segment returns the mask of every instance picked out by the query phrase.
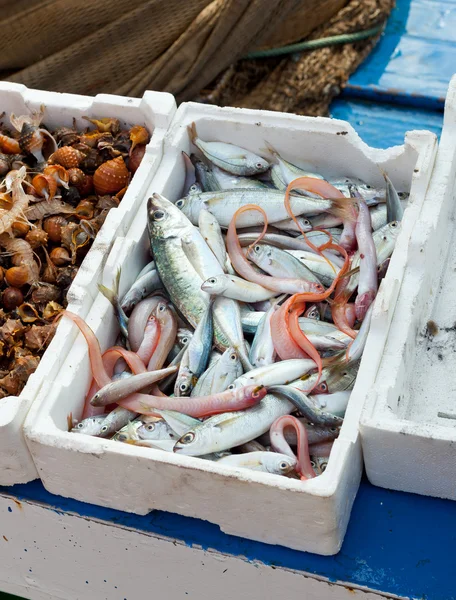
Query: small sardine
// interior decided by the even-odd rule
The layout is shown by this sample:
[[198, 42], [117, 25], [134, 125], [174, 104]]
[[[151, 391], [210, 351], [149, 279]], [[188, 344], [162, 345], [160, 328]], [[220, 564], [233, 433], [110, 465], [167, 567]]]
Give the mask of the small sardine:
[[300, 413], [309, 421], [317, 425], [334, 427], [342, 424], [343, 420], [335, 415], [323, 411], [312, 401], [310, 397], [300, 390], [296, 388], [291, 385], [277, 385], [269, 387], [270, 392], [281, 395], [291, 402]]
[[101, 431], [102, 424], [106, 417], [106, 415], [98, 415], [84, 419], [75, 425], [71, 430], [72, 433], [76, 433], [88, 435], [93, 436], [98, 436]]
[[253, 175], [265, 172], [270, 166], [266, 160], [252, 152], [232, 144], [221, 142], [206, 142], [200, 139], [197, 134], [194, 122], [188, 129], [190, 138], [193, 144], [200, 149], [204, 156], [214, 164], [226, 171], [234, 175], [243, 176]]
[[118, 291], [121, 273], [120, 268], [117, 272], [114, 284], [114, 289], [112, 290], [108, 288], [102, 284], [98, 284], [98, 287], [101, 293], [107, 298], [114, 308], [118, 321], [121, 333], [127, 341], [128, 339], [128, 322], [129, 320], [124, 311], [119, 300]]
[[235, 275], [227, 274], [212, 276], [203, 283], [201, 289], [209, 294], [214, 295], [221, 296], [235, 300], [251, 303], [266, 300], [276, 296], [277, 292], [266, 288], [258, 284], [253, 283]]
[[259, 322], [251, 347], [249, 354], [249, 361], [256, 367], [266, 366], [272, 364], [274, 361], [276, 354], [272, 339], [271, 330], [271, 317], [276, 307], [271, 307], [268, 311], [264, 313]]
[[242, 375], [232, 384], [234, 389], [239, 389], [247, 385], [263, 385], [267, 387], [278, 385], [283, 385], [304, 375], [316, 367], [315, 361], [308, 359], [288, 359], [251, 370]]
[[233, 454], [217, 460], [218, 465], [247, 469], [281, 475], [285, 475], [292, 471], [296, 465], [297, 460], [288, 456], [274, 452], [264, 452], [258, 451], [239, 454]]
[[217, 415], [206, 420], [184, 434], [174, 446], [174, 452], [192, 456], [197, 456], [224, 451], [252, 440], [258, 437], [267, 431], [278, 417], [291, 412], [294, 408], [292, 403], [268, 393], [257, 406], [241, 411]]

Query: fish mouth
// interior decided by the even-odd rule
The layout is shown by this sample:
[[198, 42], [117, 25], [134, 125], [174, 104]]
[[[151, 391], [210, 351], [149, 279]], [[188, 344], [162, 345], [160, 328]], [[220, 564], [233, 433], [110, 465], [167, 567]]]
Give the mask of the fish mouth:
[[160, 209], [164, 208], [162, 203], [163, 197], [159, 194], [155, 192], [149, 198], [147, 202], [147, 209], [148, 213], [151, 213], [160, 208]]

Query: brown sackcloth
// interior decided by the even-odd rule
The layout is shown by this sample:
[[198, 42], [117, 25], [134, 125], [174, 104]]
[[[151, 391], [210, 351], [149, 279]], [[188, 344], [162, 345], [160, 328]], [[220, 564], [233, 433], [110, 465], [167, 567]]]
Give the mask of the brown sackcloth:
[[[329, 105], [334, 96], [338, 95], [351, 74], [370, 52], [379, 38], [379, 34], [373, 39], [343, 45], [327, 47], [278, 58], [267, 58], [251, 60], [242, 60], [231, 66], [210, 86], [200, 94], [197, 100], [222, 105], [284, 111], [315, 116], [324, 116], [328, 114]], [[315, 29], [307, 39], [316, 39], [367, 30], [385, 21], [394, 5], [394, 0], [352, 0], [326, 23]]]
[[179, 100], [191, 99], [225, 69], [240, 57], [257, 48], [283, 45], [306, 37], [313, 29], [327, 22], [348, 0], [52, 0], [0, 0], [0, 29], [2, 36], [0, 59], [0, 77], [36, 88], [86, 94], [105, 92], [139, 96], [148, 88], [173, 92]]

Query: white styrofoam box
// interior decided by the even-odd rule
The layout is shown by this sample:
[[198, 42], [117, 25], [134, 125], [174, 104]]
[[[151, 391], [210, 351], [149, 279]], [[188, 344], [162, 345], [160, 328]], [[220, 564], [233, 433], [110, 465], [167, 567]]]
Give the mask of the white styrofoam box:
[[[159, 192], [174, 201], [181, 195], [184, 179], [182, 151], [191, 152], [187, 128], [194, 120], [201, 139], [231, 142], [257, 152], [269, 143], [288, 160], [311, 162], [321, 173], [361, 177], [374, 186], [384, 184], [379, 166], [388, 172], [397, 187], [411, 193], [396, 251], [378, 295], [366, 351], [340, 436], [335, 442], [327, 469], [322, 476], [306, 482], [222, 466], [201, 459], [121, 444], [117, 442], [67, 433], [67, 413], [79, 418], [90, 381], [89, 363], [86, 344], [79, 335], [57, 378], [48, 378], [28, 416], [24, 428], [26, 439], [45, 487], [53, 493], [140, 514], [159, 509], [208, 520], [218, 524], [224, 532], [322, 554], [333, 554], [340, 548], [362, 471], [361, 447], [358, 432], [358, 421], [365, 394], [372, 384], [385, 342], [397, 295], [404, 272], [408, 241], [414, 222], [420, 213], [435, 158], [436, 138], [429, 132], [408, 132], [403, 146], [382, 150], [370, 149], [347, 123], [331, 119], [303, 117], [271, 112], [214, 107], [188, 103], [179, 108], [165, 140], [164, 155], [149, 192]], [[104, 269], [104, 283], [110, 285], [120, 264], [122, 268], [121, 290], [125, 291], [147, 260], [146, 211], [138, 214], [124, 240], [117, 240]], [[110, 304], [100, 294], [86, 319], [104, 349], [114, 342], [117, 332], [116, 320]]]
[[[363, 448], [368, 477], [373, 484], [388, 488], [456, 500], [456, 388], [454, 384], [456, 270], [455, 190], [456, 172], [456, 75], [450, 84], [445, 106], [444, 126], [433, 174], [425, 199], [422, 212], [411, 236], [409, 248], [409, 263], [411, 267], [406, 272], [393, 319], [390, 333], [374, 386], [369, 392], [360, 422]], [[442, 417], [439, 413], [448, 413], [454, 419]]]
[[[139, 99], [102, 94], [92, 97], [28, 89], [23, 85], [0, 81], [0, 110], [7, 114], [26, 115], [44, 105], [45, 109], [43, 123], [51, 129], [61, 126], [72, 126], [75, 118], [77, 128], [84, 129], [91, 125], [81, 117], [86, 116], [92, 118], [117, 117], [124, 127], [135, 124], [145, 125], [152, 134], [142, 162], [118, 208], [112, 209], [83, 262], [68, 293], [68, 309], [82, 317], [86, 316], [98, 292], [97, 285], [101, 278], [102, 268], [114, 240], [127, 231], [142, 202], [162, 156], [163, 139], [176, 107], [173, 95], [148, 91]], [[36, 469], [28, 451], [21, 428], [31, 402], [35, 399], [44, 377], [55, 377], [74, 341], [77, 331], [68, 323], [61, 323], [52, 342], [43, 357], [36, 372], [30, 378], [19, 397], [11, 396], [0, 400], [0, 486], [27, 482], [37, 477]]]

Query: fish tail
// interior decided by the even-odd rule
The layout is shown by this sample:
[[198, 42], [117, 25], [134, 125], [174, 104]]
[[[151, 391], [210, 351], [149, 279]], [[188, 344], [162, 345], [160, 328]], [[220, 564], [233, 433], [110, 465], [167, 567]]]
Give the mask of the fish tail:
[[108, 288], [102, 284], [98, 284], [98, 288], [101, 293], [105, 296], [114, 307], [116, 307], [117, 303], [117, 296], [114, 291]]
[[197, 135], [196, 126], [194, 122], [191, 122], [193, 123], [189, 126], [187, 128], [190, 139], [192, 143], [195, 143], [196, 138], [197, 140]]
[[353, 222], [356, 221], [356, 212], [353, 211], [354, 206], [357, 204], [357, 200], [352, 198], [332, 198], [334, 199], [329, 199], [331, 206], [328, 211], [331, 214], [339, 218], [343, 221], [349, 221]]

